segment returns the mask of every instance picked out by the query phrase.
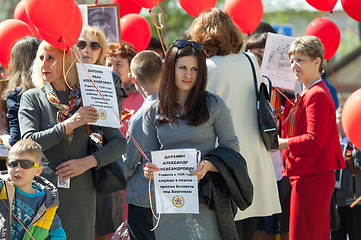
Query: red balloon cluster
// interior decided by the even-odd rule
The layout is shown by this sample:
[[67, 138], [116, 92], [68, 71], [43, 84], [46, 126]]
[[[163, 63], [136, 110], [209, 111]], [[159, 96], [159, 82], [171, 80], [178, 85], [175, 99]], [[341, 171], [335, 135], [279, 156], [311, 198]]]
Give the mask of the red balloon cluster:
[[340, 33], [339, 29], [335, 23], [331, 20], [327, 18], [317, 18], [315, 19], [309, 23], [306, 29], [305, 35], [312, 35], [318, 37], [324, 46], [325, 51], [324, 60], [328, 60], [333, 57], [337, 50], [340, 42]]
[[20, 20], [16, 19], [9, 19], [0, 23], [0, 62], [3, 67], [7, 69], [9, 64], [11, 51], [13, 46], [14, 46], [17, 41], [26, 36], [30, 36], [34, 34], [33, 33], [30, 27], [24, 22]]
[[306, 0], [306, 2], [310, 4], [313, 7], [320, 11], [333, 11], [331, 10], [335, 7], [337, 0]]
[[214, 8], [216, 6], [217, 0], [196, 0], [198, 1], [192, 0], [178, 0], [179, 3], [184, 10], [190, 15], [194, 17], [198, 17], [199, 14], [204, 11], [207, 10]]
[[122, 40], [131, 43], [136, 48], [138, 53], [139, 52], [145, 50], [148, 46], [150, 42], [151, 38], [151, 29], [150, 25], [146, 19], [142, 16], [138, 14], [127, 14], [121, 18], [120, 24], [121, 26], [121, 36]]
[[224, 9], [230, 16], [235, 23], [240, 29], [244, 33], [249, 34], [255, 30], [258, 26], [261, 21], [263, 14], [263, 5], [261, 0], [225, 0]]
[[361, 89], [358, 89], [348, 97], [343, 107], [341, 119], [343, 129], [346, 135], [353, 144], [359, 149], [361, 149], [361, 126], [360, 122], [361, 118], [361, 107], [360, 109], [361, 101]]
[[359, 22], [361, 22], [361, 1], [359, 0], [341, 0], [341, 4], [344, 10], [350, 17]]
[[119, 8], [120, 18], [128, 14], [133, 13], [139, 14], [142, 8], [142, 6], [141, 6], [133, 0], [111, 0], [111, 3], [114, 4], [119, 4], [120, 7]]

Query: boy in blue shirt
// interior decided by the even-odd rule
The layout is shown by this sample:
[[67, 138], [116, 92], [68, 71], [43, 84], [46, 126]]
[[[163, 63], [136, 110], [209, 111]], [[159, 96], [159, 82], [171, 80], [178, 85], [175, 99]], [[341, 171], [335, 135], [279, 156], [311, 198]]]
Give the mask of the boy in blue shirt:
[[18, 240], [22, 239], [26, 240], [30, 239], [43, 240], [41, 239], [63, 240], [67, 238], [63, 229], [59, 217], [55, 214], [58, 207], [58, 196], [56, 187], [44, 178], [40, 177], [44, 166], [40, 166], [42, 151], [40, 145], [30, 139], [24, 139], [17, 142], [10, 150], [6, 163], [8, 175], [0, 175], [0, 239], [14, 240]]

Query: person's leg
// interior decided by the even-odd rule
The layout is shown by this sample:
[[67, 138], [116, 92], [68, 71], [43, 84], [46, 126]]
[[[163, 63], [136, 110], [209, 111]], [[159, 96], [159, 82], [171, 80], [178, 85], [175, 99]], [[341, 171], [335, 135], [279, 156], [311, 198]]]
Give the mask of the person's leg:
[[290, 203], [291, 189], [291, 185], [289, 181], [289, 178], [285, 176], [280, 180], [281, 182], [281, 195], [280, 199], [282, 210], [281, 214], [280, 215], [280, 232], [281, 240], [288, 240], [289, 225], [290, 209]]
[[338, 229], [333, 231], [331, 231], [331, 240], [346, 240], [347, 238], [346, 226], [345, 211], [347, 211], [348, 206], [344, 207], [338, 207], [338, 212], [340, 220], [340, 225]]
[[237, 232], [240, 240], [252, 240], [253, 238], [256, 227], [257, 222], [257, 218], [255, 217], [251, 217], [253, 218], [249, 218], [238, 221], [235, 221]]
[[346, 223], [347, 227], [347, 231], [349, 235], [349, 239], [352, 240], [357, 240], [361, 239], [361, 206], [359, 205], [357, 205], [352, 208], [348, 207], [348, 206], [344, 208], [348, 208], [347, 209], [344, 214], [345, 214]]
[[145, 208], [137, 206], [130, 204], [128, 204], [128, 227], [130, 235], [130, 239], [133, 240], [155, 240], [154, 232], [150, 230], [153, 228], [152, 216], [152, 213], [150, 208]]

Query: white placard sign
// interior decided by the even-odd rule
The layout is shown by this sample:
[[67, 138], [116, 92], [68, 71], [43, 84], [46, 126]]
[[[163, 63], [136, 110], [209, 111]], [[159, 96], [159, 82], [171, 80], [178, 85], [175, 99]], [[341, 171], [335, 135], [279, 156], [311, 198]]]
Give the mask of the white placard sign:
[[[116, 93], [111, 71], [109, 67], [98, 65], [89, 64], [85, 64], [86, 70], [81, 63], [77, 63], [77, 67], [82, 98], [83, 106], [91, 106], [97, 109], [99, 116], [99, 120], [92, 125], [104, 126], [109, 127], [120, 128], [120, 122], [117, 116], [119, 116], [118, 104], [117, 102]], [[87, 70], [98, 88], [106, 100], [105, 101], [93, 84], [90, 79]]]
[[263, 58], [261, 69], [262, 74], [270, 78], [273, 86], [289, 90], [294, 91], [296, 79], [291, 69], [291, 65], [290, 60], [288, 56], [288, 50], [289, 46], [295, 39], [295, 38], [277, 34], [268, 33]]
[[180, 149], [178, 150], [164, 150], [151, 152], [152, 158], [152, 162], [160, 169], [154, 173], [154, 180], [156, 203], [156, 208], [158, 213], [190, 213], [199, 214], [198, 187], [198, 181], [196, 176], [193, 175], [188, 171], [196, 169], [197, 165], [197, 153], [200, 153], [195, 149]]

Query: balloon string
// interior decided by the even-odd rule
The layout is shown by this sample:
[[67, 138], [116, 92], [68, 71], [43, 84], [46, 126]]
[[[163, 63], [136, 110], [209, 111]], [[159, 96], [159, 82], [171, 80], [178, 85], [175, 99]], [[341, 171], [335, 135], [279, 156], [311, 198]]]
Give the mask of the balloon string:
[[345, 21], [335, 12], [333, 13], [347, 26], [361, 39], [361, 37], [359, 33], [355, 30]]
[[158, 217], [156, 215], [154, 211], [152, 202], [151, 189], [151, 181], [153, 180], [149, 179], [148, 187], [148, 191], [149, 195], [150, 206], [153, 216], [157, 219], [157, 223], [155, 227], [150, 231], [154, 231], [157, 227], [159, 223], [160, 219], [160, 213]]
[[[67, 75], [69, 72], [72, 66], [75, 62], [75, 57], [72, 63], [69, 68], [68, 68], [66, 72], [65, 71], [65, 65], [63, 64], [63, 73], [64, 81], [69, 89], [73, 90], [73, 89], [68, 83], [67, 79]], [[63, 63], [65, 62], [65, 57], [67, 52], [68, 51], [64, 49], [63, 54]], [[66, 42], [64, 38], [64, 43], [66, 47]]]
[[341, 89], [337, 80], [331, 64], [329, 60], [326, 61], [329, 63], [330, 69], [337, 85], [339, 91], [342, 97], [343, 102], [345, 103], [345, 100], [342, 92]]
[[[162, 38], [159, 30], [164, 29], [163, 18], [164, 17], [161, 17], [160, 26], [157, 25], [153, 12], [151, 12], [151, 20], [155, 27], [157, 32], [158, 37], [161, 43], [162, 49], [165, 57], [166, 52], [164, 46], [163, 40]], [[162, 15], [163, 12], [159, 4], [158, 3], [159, 10], [160, 8], [161, 13], [158, 13]]]

